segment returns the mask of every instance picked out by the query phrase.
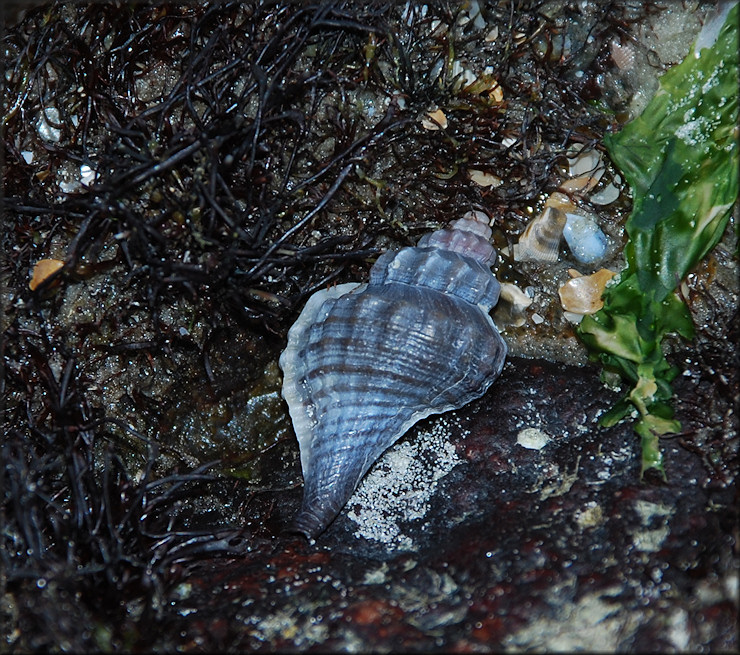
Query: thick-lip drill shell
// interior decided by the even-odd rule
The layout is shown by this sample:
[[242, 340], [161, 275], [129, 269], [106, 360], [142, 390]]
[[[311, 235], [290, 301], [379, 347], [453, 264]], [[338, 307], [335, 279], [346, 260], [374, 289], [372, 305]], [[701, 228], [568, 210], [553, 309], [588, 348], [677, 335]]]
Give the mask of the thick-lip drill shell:
[[346, 284], [314, 293], [288, 334], [288, 345], [279, 360], [284, 373], [283, 396], [287, 401], [300, 448], [304, 483], [303, 505], [290, 528], [312, 539], [321, 534], [339, 513], [371, 465], [416, 422], [428, 416], [461, 407], [484, 394], [501, 372], [508, 349], [488, 313], [498, 300], [500, 285], [489, 268], [495, 259], [486, 217], [481, 212], [470, 212], [447, 227], [424, 236], [417, 246], [383, 254], [372, 267], [368, 284]]

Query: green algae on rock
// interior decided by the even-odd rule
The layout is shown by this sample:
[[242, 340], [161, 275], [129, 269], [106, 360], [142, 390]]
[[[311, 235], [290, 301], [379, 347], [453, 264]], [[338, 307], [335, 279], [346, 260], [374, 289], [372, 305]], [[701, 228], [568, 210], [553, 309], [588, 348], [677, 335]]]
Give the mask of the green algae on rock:
[[[639, 412], [635, 428], [642, 441], [642, 471], [652, 468], [665, 475], [658, 437], [681, 430], [670, 403], [673, 394], [670, 384], [679, 372], [666, 359], [660, 343], [666, 334], [677, 333], [688, 340], [695, 334], [690, 312], [676, 291], [682, 280], [721, 239], [738, 195], [737, 100], [738, 5], [732, 7], [713, 44], [706, 48], [703, 32], [684, 61], [661, 77], [661, 88], [641, 116], [628, 124], [616, 135], [604, 138], [613, 160], [623, 172], [634, 192], [634, 207], [625, 227], [630, 239], [624, 250], [627, 266], [616, 284], [605, 289], [603, 310], [582, 321], [578, 334], [607, 370], [616, 371], [634, 388], [601, 419], [603, 425], [613, 425], [635, 409]], [[710, 20], [704, 30], [713, 28]]]

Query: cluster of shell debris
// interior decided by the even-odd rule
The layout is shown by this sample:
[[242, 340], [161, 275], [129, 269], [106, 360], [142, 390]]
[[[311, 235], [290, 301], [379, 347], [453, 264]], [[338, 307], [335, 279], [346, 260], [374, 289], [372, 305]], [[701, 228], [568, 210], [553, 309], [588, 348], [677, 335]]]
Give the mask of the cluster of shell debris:
[[[598, 185], [606, 169], [596, 150], [572, 152], [568, 160], [571, 177], [562, 183], [558, 190], [548, 196], [540, 213], [530, 221], [513, 248], [514, 261], [558, 262], [561, 240], [564, 239], [573, 258], [581, 264], [592, 266], [605, 260], [609, 247], [609, 240], [599, 224], [597, 215], [578, 207], [574, 202], [573, 195], [582, 198]], [[572, 267], [567, 271], [571, 279], [559, 286], [558, 293], [566, 318], [574, 322], [579, 322], [583, 315], [595, 313], [603, 306], [601, 296], [607, 282], [617, 272], [603, 267], [588, 276]], [[620, 192], [612, 181], [588, 198], [590, 202], [599, 205], [609, 205], [619, 198]], [[508, 294], [518, 309], [526, 309], [532, 301], [514, 285], [509, 285]]]
[[[502, 281], [499, 305], [494, 311], [497, 326], [516, 340], [513, 352], [537, 356], [543, 343], [548, 356], [569, 361], [582, 361], [577, 348], [567, 347], [558, 352], [557, 340], [570, 340], [574, 333], [567, 325], [577, 325], [585, 315], [595, 313], [603, 307], [602, 294], [608, 283], [624, 265], [621, 253], [624, 242], [623, 225], [628, 204], [627, 190], [618, 172], [607, 166], [604, 155], [594, 147], [577, 144], [567, 150], [562, 182], [556, 190], [539, 199], [539, 209], [521, 232], [508, 230], [500, 237], [513, 245], [500, 247], [499, 254], [503, 259], [503, 280], [507, 269], [515, 277], [530, 280], [523, 287], [514, 281]], [[437, 108], [422, 116], [420, 121], [425, 130], [446, 130], [449, 121], [442, 109]], [[499, 187], [504, 181], [488, 172], [472, 169], [467, 172], [470, 181], [481, 187]], [[516, 145], [516, 140], [508, 137], [502, 145], [509, 147]], [[490, 220], [493, 226], [498, 222], [495, 216]]]
[[[581, 321], [584, 315], [593, 314], [603, 307], [602, 295], [606, 286], [623, 266], [622, 250], [625, 238], [623, 228], [627, 204], [626, 189], [619, 174], [599, 150], [578, 145], [569, 149], [562, 182], [556, 190], [541, 199], [538, 210], [520, 233], [508, 237], [514, 244], [501, 248], [500, 254], [504, 259], [503, 266], [515, 271], [514, 277], [523, 277], [525, 284], [502, 280], [501, 299], [493, 315], [498, 325], [506, 334], [516, 354], [539, 354], [531, 337], [524, 335], [535, 333], [539, 346], [544, 348], [549, 356], [559, 360], [582, 361], [576, 346], [568, 347], [573, 338], [573, 327]], [[559, 352], [558, 341], [566, 346]]]

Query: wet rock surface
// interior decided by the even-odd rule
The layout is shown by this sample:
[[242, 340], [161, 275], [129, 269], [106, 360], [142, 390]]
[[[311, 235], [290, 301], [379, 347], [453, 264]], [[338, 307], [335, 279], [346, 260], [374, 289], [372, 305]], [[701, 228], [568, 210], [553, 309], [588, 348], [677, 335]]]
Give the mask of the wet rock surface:
[[[733, 533], [736, 529], [735, 490], [710, 480], [700, 458], [682, 447], [668, 445], [667, 481], [639, 482], [639, 449], [629, 427], [597, 428], [595, 420], [617, 396], [602, 388], [595, 369], [553, 365], [549, 362], [514, 359], [490, 393], [466, 409], [439, 419], [457, 458], [455, 466], [438, 481], [424, 518], [404, 519], [404, 502], [378, 496], [373, 501], [400, 522], [413, 547], [361, 537], [350, 516], [353, 500], [315, 544], [279, 532], [299, 505], [299, 488], [270, 499], [269, 533], [249, 541], [242, 557], [199, 562], [187, 576], [187, 593], [174, 598], [166, 611], [170, 635], [181, 633], [183, 639], [163, 639], [162, 646], [220, 649], [396, 651], [442, 649], [448, 651], [533, 650], [731, 650], [736, 646], [737, 572]], [[517, 444], [517, 436], [529, 427], [550, 436], [540, 451]], [[436, 421], [427, 421], [403, 440], [413, 441]], [[382, 468], [393, 449], [374, 468]]]

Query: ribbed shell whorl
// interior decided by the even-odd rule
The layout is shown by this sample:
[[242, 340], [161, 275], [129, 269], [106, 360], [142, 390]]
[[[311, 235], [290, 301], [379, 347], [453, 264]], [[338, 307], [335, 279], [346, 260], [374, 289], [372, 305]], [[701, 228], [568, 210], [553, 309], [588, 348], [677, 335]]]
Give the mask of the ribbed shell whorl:
[[447, 294], [454, 295], [470, 303], [485, 307], [487, 312], [499, 301], [500, 285], [489, 269], [475, 260], [466, 258], [455, 252], [431, 248], [409, 247], [397, 252], [388, 252], [379, 257], [370, 274], [370, 284], [380, 284], [399, 283], [413, 286], [424, 287]]
[[491, 231], [482, 212], [470, 212], [463, 217], [453, 222], [449, 228], [438, 230], [421, 238], [417, 246], [405, 248], [398, 252], [390, 251], [378, 258], [370, 273], [370, 284], [380, 284], [395, 282], [415, 286], [423, 286], [443, 293], [455, 295], [473, 304], [479, 304], [488, 312], [498, 301], [501, 286], [489, 269], [496, 257], [495, 250], [489, 241]]
[[432, 247], [451, 251], [480, 262], [488, 268], [495, 262], [496, 252], [490, 242], [492, 233], [484, 213], [470, 211], [461, 218], [451, 223], [450, 227], [433, 232], [421, 238], [417, 245], [419, 247]]

